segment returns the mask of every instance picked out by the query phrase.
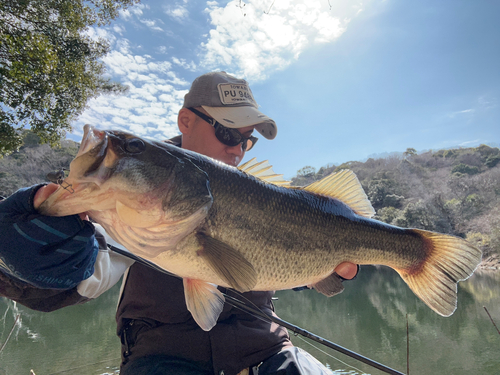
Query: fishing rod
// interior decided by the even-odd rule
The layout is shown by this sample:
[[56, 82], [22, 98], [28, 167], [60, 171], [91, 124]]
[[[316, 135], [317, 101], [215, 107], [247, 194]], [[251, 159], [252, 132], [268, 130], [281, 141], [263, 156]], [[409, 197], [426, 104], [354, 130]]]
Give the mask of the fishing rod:
[[[273, 322], [286, 328], [293, 332], [294, 334], [303, 336], [357, 360], [391, 375], [405, 375], [405, 374], [375, 361], [350, 350], [292, 324], [279, 318], [266, 314], [256, 307], [250, 306], [226, 293], [222, 292], [228, 304], [232, 306], [248, 313], [258, 318], [269, 322]], [[169, 272], [150, 261], [131, 253], [128, 251], [109, 244], [108, 243], [108, 248], [113, 251], [146, 266], [165, 274], [179, 278], [180, 277]]]

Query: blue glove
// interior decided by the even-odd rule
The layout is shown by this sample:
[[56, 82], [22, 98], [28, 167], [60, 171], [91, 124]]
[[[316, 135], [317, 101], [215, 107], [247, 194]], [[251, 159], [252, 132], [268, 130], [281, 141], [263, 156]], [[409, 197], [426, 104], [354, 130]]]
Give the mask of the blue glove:
[[40, 215], [33, 206], [33, 201], [36, 191], [44, 185], [37, 185], [26, 188], [22, 188], [9, 197], [0, 201], [0, 271], [18, 279], [40, 288], [63, 289], [72, 288], [83, 280], [89, 278], [94, 272], [94, 265], [98, 250], [98, 244], [95, 237], [95, 228], [90, 222], [82, 220], [78, 215], [62, 217], [53, 217]]

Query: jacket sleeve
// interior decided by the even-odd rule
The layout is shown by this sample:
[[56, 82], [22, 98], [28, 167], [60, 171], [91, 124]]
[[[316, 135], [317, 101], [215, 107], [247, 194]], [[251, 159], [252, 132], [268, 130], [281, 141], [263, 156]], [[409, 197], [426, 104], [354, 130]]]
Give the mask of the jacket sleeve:
[[100, 225], [96, 225], [97, 239], [100, 245], [100, 248], [94, 268], [94, 272], [91, 277], [81, 282], [77, 287], [78, 294], [87, 299], [94, 299], [115, 285], [128, 268], [134, 263], [134, 261], [114, 252], [110, 251], [107, 247], [108, 242], [115, 245], [120, 246], [111, 239]]

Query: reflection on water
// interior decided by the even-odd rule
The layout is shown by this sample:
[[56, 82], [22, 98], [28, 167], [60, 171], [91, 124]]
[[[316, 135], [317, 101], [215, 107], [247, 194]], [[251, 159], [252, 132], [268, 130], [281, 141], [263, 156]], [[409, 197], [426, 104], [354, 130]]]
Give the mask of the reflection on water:
[[[402, 372], [406, 372], [406, 315], [408, 315], [410, 348], [410, 374], [498, 374], [500, 370], [500, 337], [484, 309], [485, 305], [496, 324], [500, 327], [500, 273], [478, 273], [468, 280], [459, 284], [459, 307], [452, 317], [444, 318], [436, 314], [418, 300], [394, 271], [386, 268], [363, 267], [357, 279], [346, 284], [346, 290], [339, 296], [328, 298], [311, 290], [297, 292], [283, 291], [277, 293], [276, 309], [281, 318], [347, 348]], [[114, 316], [119, 288], [118, 285], [96, 301], [50, 313], [35, 312], [0, 298], [0, 349], [7, 337], [19, 313], [20, 321], [0, 356], [0, 375], [28, 374], [31, 368], [37, 375], [58, 374], [116, 374], [119, 361], [119, 341], [116, 335]], [[366, 373], [376, 375], [382, 372], [327, 348], [317, 349], [298, 337], [293, 337], [294, 344], [302, 347], [340, 374]]]
[[16, 315], [20, 314], [20, 323], [15, 330], [0, 356], [0, 375], [28, 375], [32, 368], [37, 375], [60, 374], [100, 374], [107, 373], [111, 374], [118, 369], [120, 353], [119, 341], [116, 335], [115, 312], [119, 289], [119, 284], [98, 299], [82, 305], [68, 307], [51, 313], [43, 313], [30, 310], [4, 298], [0, 298], [0, 343], [4, 343], [14, 323]]
[[[284, 291], [278, 293], [279, 299], [274, 305], [282, 318], [347, 348], [402, 372], [406, 372], [407, 357], [406, 352], [406, 317], [408, 313], [410, 353], [410, 374], [500, 374], [500, 336], [491, 322], [483, 307], [487, 307], [494, 321], [500, 324], [500, 273], [478, 273], [468, 280], [459, 284], [459, 302], [457, 310], [451, 317], [445, 318], [433, 312], [417, 298], [395, 272], [387, 268], [364, 267], [357, 279], [346, 284], [346, 289], [341, 295], [328, 299], [313, 291], [298, 292]], [[334, 369], [346, 367], [329, 356], [303, 345], [301, 340], [294, 338], [294, 344], [303, 346], [321, 361], [327, 363]], [[332, 355], [368, 373], [378, 374], [382, 372], [337, 353], [328, 351]]]

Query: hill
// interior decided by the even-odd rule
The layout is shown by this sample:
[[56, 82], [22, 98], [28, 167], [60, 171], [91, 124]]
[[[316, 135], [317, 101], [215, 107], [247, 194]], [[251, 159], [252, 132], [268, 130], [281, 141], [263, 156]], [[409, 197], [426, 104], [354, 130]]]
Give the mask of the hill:
[[52, 148], [47, 144], [39, 145], [39, 138], [33, 132], [27, 131], [24, 140], [24, 144], [19, 151], [15, 152], [10, 155], [0, 159], [0, 195], [5, 197], [11, 194], [21, 187], [28, 186], [47, 181], [47, 173], [62, 169], [69, 169], [69, 164], [78, 152], [79, 144], [70, 140], [62, 141], [61, 148]]

